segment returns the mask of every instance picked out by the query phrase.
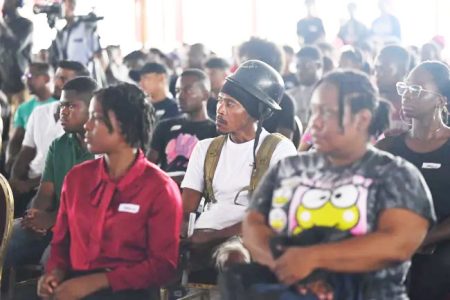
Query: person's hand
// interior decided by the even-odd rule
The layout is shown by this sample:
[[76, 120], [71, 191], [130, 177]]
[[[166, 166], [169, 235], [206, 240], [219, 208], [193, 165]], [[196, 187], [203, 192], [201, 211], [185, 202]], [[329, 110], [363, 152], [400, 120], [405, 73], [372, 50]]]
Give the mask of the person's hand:
[[54, 225], [55, 221], [55, 215], [54, 213], [36, 209], [31, 209], [27, 211], [30, 211], [31, 216], [28, 220], [29, 227], [36, 231], [40, 231], [43, 230], [47, 231], [48, 230]]
[[334, 298], [333, 290], [331, 286], [326, 282], [322, 280], [318, 280], [320, 281], [317, 281], [302, 285], [298, 285], [296, 286], [296, 290], [302, 295], [306, 295], [309, 293], [314, 295], [320, 300], [333, 300]]
[[51, 299], [53, 296], [55, 292], [55, 290], [60, 284], [63, 280], [64, 276], [64, 273], [60, 271], [56, 270], [50, 273], [46, 274], [45, 274], [39, 278], [37, 289], [37, 295], [45, 300]]
[[32, 208], [27, 210], [24, 216], [21, 220], [21, 223], [22, 227], [31, 230], [35, 233], [41, 235], [46, 235], [48, 231], [48, 230], [53, 224], [48, 226], [47, 223], [44, 223], [44, 220], [48, 221], [47, 219], [51, 218], [51, 213], [47, 213], [47, 212]]
[[71, 279], [64, 282], [56, 288], [54, 296], [54, 300], [78, 300], [83, 298], [88, 295], [85, 290], [85, 286], [83, 286], [83, 277], [72, 279]]
[[66, 281], [61, 284], [56, 288], [54, 296], [54, 300], [77, 300], [82, 299], [91, 294], [108, 286], [107, 280], [105, 274], [98, 273], [98, 274], [87, 275], [71, 279]]
[[315, 264], [316, 262], [316, 258], [314, 252], [310, 248], [306, 247], [288, 247], [284, 252], [279, 258], [275, 260], [275, 264], [274, 271], [277, 276], [278, 280], [284, 284], [289, 286], [305, 278], [311, 274], [316, 268]]

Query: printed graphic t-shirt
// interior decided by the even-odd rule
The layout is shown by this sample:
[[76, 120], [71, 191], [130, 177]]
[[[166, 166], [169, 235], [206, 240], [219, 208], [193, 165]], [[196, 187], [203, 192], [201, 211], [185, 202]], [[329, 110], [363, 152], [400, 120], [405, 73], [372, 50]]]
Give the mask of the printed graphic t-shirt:
[[[360, 160], [348, 166], [342, 167], [333, 167], [324, 156], [318, 153], [308, 153], [283, 160], [273, 167], [255, 192], [251, 204], [251, 208], [265, 214], [268, 225], [280, 235], [299, 238], [305, 232], [320, 228], [333, 228], [342, 232], [339, 239], [368, 234], [376, 230], [379, 216], [385, 209], [400, 208], [409, 210], [427, 219], [433, 224], [435, 217], [430, 192], [421, 174], [411, 163], [382, 151], [371, 148]], [[363, 299], [406, 299], [406, 290], [403, 283], [411, 262], [403, 262], [377, 271], [358, 275], [363, 286], [359, 289], [365, 292]], [[324, 241], [335, 241], [335, 235], [330, 234]]]
[[217, 136], [216, 126], [214, 122], [208, 119], [204, 121], [196, 122], [190, 121], [183, 117], [160, 121], [154, 131], [151, 143], [151, 148], [155, 150], [159, 153], [161, 169], [167, 172], [182, 171], [186, 171], [189, 159], [196, 144], [200, 140]]

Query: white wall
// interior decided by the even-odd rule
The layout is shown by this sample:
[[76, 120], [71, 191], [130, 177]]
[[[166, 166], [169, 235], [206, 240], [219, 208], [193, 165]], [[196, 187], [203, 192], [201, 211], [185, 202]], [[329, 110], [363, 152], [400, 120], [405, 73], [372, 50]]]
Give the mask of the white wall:
[[[302, 0], [147, 0], [147, 18], [148, 34], [146, 47], [156, 47], [169, 51], [180, 46], [181, 42], [190, 43], [202, 42], [219, 54], [227, 57], [231, 56], [231, 47], [240, 43], [255, 34], [275, 41], [281, 44], [289, 44], [297, 48], [296, 23], [305, 13]], [[436, 34], [444, 35], [450, 44], [450, 0], [392, 0], [394, 13], [399, 17], [402, 27], [403, 41], [405, 45], [415, 44], [420, 46]], [[102, 45], [119, 44], [127, 52], [141, 47], [136, 33], [135, 10], [135, 0], [78, 0], [78, 13], [88, 13], [94, 6], [97, 14], [105, 16], [105, 20], [100, 22], [98, 30], [102, 37]], [[317, 0], [317, 13], [324, 21], [328, 41], [333, 42], [340, 25], [347, 17], [346, 6], [348, 0]], [[31, 13], [32, 1], [28, 0], [23, 12], [35, 22], [35, 51], [48, 46], [53, 35], [46, 24], [45, 17], [41, 15], [37, 16]], [[355, 0], [358, 5], [357, 17], [369, 26], [378, 13], [377, 0]]]

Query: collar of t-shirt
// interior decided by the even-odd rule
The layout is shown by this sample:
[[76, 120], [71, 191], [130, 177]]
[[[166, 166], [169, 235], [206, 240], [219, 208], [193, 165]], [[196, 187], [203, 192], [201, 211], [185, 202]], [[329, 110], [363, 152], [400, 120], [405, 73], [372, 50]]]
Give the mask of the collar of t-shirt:
[[[231, 149], [240, 149], [244, 148], [249, 147], [250, 143], [253, 148], [253, 144], [255, 140], [255, 139], [250, 140], [246, 142], [240, 143], [236, 143], [232, 141], [230, 135], [228, 135], [227, 143], [227, 147], [228, 147]], [[260, 147], [262, 142], [269, 133], [263, 128], [260, 135], [258, 144], [258, 148]]]
[[91, 200], [91, 205], [97, 206], [104, 196], [103, 192], [108, 186], [118, 190], [121, 192], [127, 188], [144, 172], [146, 164], [146, 160], [142, 150], [139, 150], [137, 157], [131, 168], [122, 177], [117, 180], [111, 179], [106, 168], [106, 164], [105, 157], [99, 158], [101, 162], [97, 165], [98, 167], [94, 174], [94, 181], [95, 183], [91, 192], [93, 196]]

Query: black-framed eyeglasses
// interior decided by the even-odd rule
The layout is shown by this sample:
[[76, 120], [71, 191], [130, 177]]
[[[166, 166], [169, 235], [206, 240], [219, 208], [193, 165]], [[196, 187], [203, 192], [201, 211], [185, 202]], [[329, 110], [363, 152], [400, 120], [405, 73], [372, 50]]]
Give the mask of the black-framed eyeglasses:
[[429, 90], [423, 88], [422, 86], [418, 85], [408, 85], [407, 83], [403, 82], [397, 82], [396, 85], [397, 92], [400, 96], [404, 96], [408, 91], [412, 96], [416, 97], [420, 97], [424, 92], [433, 94], [437, 96], [442, 96], [442, 95], [436, 92]]

